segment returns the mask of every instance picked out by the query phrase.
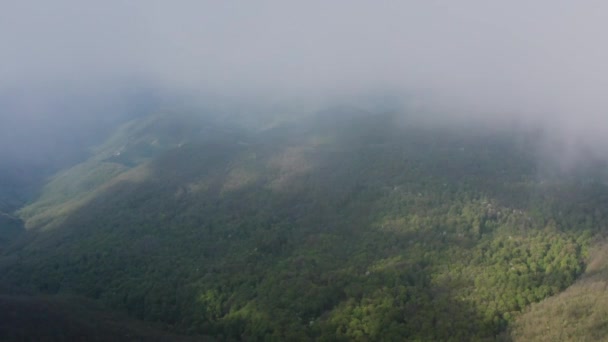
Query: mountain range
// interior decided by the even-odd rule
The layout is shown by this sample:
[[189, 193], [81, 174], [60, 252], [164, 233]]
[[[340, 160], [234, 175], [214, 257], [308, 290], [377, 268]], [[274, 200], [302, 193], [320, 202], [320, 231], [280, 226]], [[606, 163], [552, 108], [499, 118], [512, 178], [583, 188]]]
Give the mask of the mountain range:
[[[513, 129], [430, 123], [397, 112], [371, 112], [351, 107], [338, 107], [288, 120], [276, 120], [277, 115], [242, 123], [189, 111], [142, 115], [119, 126], [81, 159], [33, 179], [18, 187], [15, 181], [0, 182], [0, 265], [1, 305], [28, 324], [57, 340], [108, 333], [137, 340], [163, 340], [330, 341], [597, 340], [606, 339], [608, 331], [604, 321], [605, 229], [608, 219], [608, 191], [600, 165], [584, 165], [564, 175], [552, 164], [539, 161], [538, 136]], [[0, 337], [17, 340], [24, 335], [15, 325], [0, 324]], [[64, 328], [51, 330], [36, 317], [41, 312]]]

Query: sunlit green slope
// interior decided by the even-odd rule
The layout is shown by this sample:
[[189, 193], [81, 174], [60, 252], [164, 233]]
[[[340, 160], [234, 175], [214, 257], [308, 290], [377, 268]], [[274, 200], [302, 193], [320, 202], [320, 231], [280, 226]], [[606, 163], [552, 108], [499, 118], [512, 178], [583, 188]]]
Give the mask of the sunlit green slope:
[[509, 336], [516, 341], [608, 341], [608, 294], [606, 290], [608, 278], [608, 247], [604, 241], [597, 245], [593, 252], [589, 263], [585, 272], [577, 282], [563, 292], [531, 306], [514, 323], [509, 330]]

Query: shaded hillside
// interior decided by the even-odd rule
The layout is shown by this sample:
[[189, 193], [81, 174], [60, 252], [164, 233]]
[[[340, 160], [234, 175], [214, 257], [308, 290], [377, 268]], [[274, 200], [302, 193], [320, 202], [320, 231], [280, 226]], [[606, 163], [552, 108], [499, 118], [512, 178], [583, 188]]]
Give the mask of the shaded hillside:
[[495, 339], [524, 308], [568, 288], [584, 270], [591, 238], [608, 223], [608, 189], [596, 179], [554, 181], [539, 177], [529, 137], [508, 132], [439, 128], [404, 123], [398, 116], [360, 113], [286, 124], [254, 133], [186, 118], [158, 117], [135, 121], [118, 132], [91, 159], [57, 175], [46, 187], [40, 199], [21, 211], [30, 232], [2, 256], [0, 271], [10, 283], [44, 293], [74, 293], [92, 298], [139, 319], [155, 322], [180, 332], [212, 335], [221, 340], [464, 340]]
[[23, 223], [19, 218], [7, 213], [0, 211], [0, 252], [4, 248], [18, 236], [24, 231]]
[[96, 302], [75, 297], [9, 296], [0, 296], [0, 341], [46, 341], [50, 342], [59, 341], [127, 341], [131, 342], [140, 341], [168, 341], [213, 341], [213, 339], [200, 336], [196, 337], [181, 336], [167, 333], [157, 327], [137, 321], [126, 316], [102, 309]]

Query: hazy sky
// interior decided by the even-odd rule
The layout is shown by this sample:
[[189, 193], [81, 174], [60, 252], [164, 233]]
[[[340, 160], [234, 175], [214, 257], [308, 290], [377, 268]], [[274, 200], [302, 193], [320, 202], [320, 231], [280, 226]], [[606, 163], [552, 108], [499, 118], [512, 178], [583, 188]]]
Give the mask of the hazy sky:
[[[10, 111], [0, 102], [0, 126], [9, 127], [9, 122], [36, 122], [63, 112], [50, 105], [74, 97], [80, 97], [79, 115], [86, 116], [88, 103], [82, 100], [101, 94], [100, 100], [90, 101], [94, 105], [112, 98], [130, 84], [144, 84], [177, 92], [182, 91], [242, 94], [277, 98], [298, 95], [323, 97], [381, 89], [391, 89], [398, 92], [422, 94], [432, 103], [457, 117], [485, 117], [493, 120], [514, 119], [544, 125], [555, 137], [572, 144], [592, 144], [602, 154], [608, 141], [608, 46], [605, 36], [608, 31], [608, 1], [543, 0], [531, 1], [434, 1], [430, 0], [410, 1], [135, 1], [33, 1], [22, 0], [0, 2], [0, 101], [11, 98]], [[90, 110], [93, 116], [100, 115], [98, 110]]]

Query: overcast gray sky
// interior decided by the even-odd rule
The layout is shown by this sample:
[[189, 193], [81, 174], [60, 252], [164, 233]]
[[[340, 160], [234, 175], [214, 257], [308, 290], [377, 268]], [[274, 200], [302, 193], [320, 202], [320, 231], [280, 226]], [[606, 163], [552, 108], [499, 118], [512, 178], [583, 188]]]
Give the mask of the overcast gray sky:
[[117, 89], [130, 82], [145, 83], [174, 91], [195, 91], [277, 97], [299, 94], [324, 97], [378, 89], [393, 89], [399, 92], [427, 93], [430, 101], [456, 117], [485, 117], [493, 120], [514, 119], [542, 125], [569, 144], [605, 145], [608, 141], [608, 47], [605, 36], [608, 31], [608, 1], [566, 1], [554, 0], [520, 1], [463, 0], [457, 1], [345, 1], [193, 1], [115, 0], [88, 2], [75, 0], [33, 1], [21, 0], [0, 2], [0, 95], [19, 93], [22, 100], [13, 102], [12, 110], [0, 114], [0, 121], [33, 121], [59, 113], [42, 109], [56, 97], [68, 98], [63, 93]]

